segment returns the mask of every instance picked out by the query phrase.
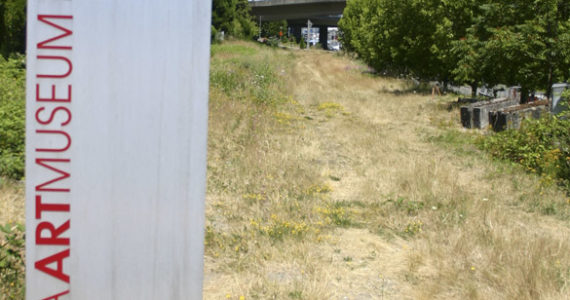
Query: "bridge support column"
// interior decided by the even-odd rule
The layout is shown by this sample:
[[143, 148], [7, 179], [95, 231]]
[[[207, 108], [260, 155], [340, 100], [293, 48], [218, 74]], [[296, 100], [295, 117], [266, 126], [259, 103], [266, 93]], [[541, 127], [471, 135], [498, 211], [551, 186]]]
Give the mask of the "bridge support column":
[[290, 25], [291, 30], [291, 34], [295, 37], [297, 43], [299, 43], [302, 37], [302, 26], [298, 25]]
[[328, 49], [327, 43], [328, 37], [328, 26], [319, 26], [319, 42], [324, 50]]

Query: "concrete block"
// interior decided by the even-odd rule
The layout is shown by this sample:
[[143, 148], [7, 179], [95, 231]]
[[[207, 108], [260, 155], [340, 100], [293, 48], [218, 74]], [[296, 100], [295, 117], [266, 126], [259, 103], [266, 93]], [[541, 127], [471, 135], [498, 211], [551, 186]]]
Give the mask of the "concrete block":
[[461, 121], [464, 127], [469, 128], [479, 128], [479, 129], [487, 127], [489, 124], [489, 112], [493, 111], [518, 104], [518, 100], [509, 98], [500, 98], [495, 100], [477, 102], [470, 105], [465, 106], [461, 107]]
[[531, 118], [536, 119], [540, 118], [545, 113], [549, 111], [548, 101], [538, 101], [538, 102], [510, 107], [495, 111], [489, 112], [489, 119], [494, 131], [501, 131], [509, 129], [519, 129], [523, 120]]
[[481, 129], [486, 128], [489, 124], [489, 112], [504, 108], [513, 106], [518, 104], [518, 100], [515, 99], [503, 98], [503, 100], [492, 102], [485, 105], [474, 107], [473, 112], [473, 124], [475, 128]]
[[473, 127], [472, 116], [472, 107], [471, 109], [467, 106], [462, 106], [460, 109], [460, 115], [462, 126], [466, 128], [471, 128]]

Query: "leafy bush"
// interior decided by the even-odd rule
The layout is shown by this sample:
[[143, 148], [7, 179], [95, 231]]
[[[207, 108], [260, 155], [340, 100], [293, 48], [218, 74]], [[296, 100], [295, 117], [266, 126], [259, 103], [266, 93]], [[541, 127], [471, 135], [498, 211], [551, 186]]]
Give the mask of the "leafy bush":
[[0, 176], [5, 176], [14, 179], [20, 179], [24, 174], [24, 155], [25, 149], [24, 145], [25, 133], [25, 61], [24, 56], [16, 55], [7, 60], [0, 57]]
[[306, 43], [304, 39], [305, 38], [301, 38], [300, 43], [300, 49], [305, 49], [306, 47]]
[[270, 46], [271, 47], [275, 48], [278, 47], [279, 43], [280, 40], [278, 38], [274, 37], [271, 37], [266, 40], [266, 44]]
[[218, 33], [217, 29], [212, 25], [211, 26], [211, 43], [219, 43], [219, 40], [217, 39]]
[[522, 165], [529, 171], [541, 175], [545, 183], [557, 182], [564, 186], [570, 191], [570, 121], [567, 114], [560, 116], [549, 116], [536, 120], [525, 120], [522, 125], [520, 130], [510, 130], [481, 138], [479, 142], [480, 147], [487, 151], [495, 157], [512, 161]]
[[4, 299], [23, 299], [25, 288], [25, 274], [24, 251], [24, 236], [25, 230], [23, 225], [17, 224], [7, 224], [4, 226], [0, 226], [0, 294], [3, 295]]
[[[561, 100], [559, 104], [562, 107], [567, 110], [570, 110], [570, 89], [566, 89], [566, 90], [562, 92], [561, 96]], [[565, 117], [569, 117], [568, 114], [570, 114], [570, 112], [568, 112]]]

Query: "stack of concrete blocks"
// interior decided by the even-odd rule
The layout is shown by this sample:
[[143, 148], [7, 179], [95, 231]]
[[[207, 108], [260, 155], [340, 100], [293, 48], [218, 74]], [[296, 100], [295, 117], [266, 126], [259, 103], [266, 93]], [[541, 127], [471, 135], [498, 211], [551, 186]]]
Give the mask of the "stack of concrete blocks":
[[501, 99], [496, 99], [491, 102], [485, 105], [473, 107], [473, 127], [481, 129], [488, 127], [490, 123], [489, 122], [489, 112], [500, 110], [500, 109], [514, 106], [518, 104], [518, 99], [500, 98]]
[[480, 128], [478, 129], [486, 128], [489, 124], [489, 112], [512, 106], [518, 105], [520, 102], [520, 87], [512, 87], [507, 89], [506, 96], [507, 97], [490, 100], [477, 102], [461, 107], [460, 112], [462, 125], [466, 128]]
[[518, 98], [500, 98], [487, 101], [483, 101], [474, 103], [466, 106], [462, 106], [460, 110], [461, 118], [462, 125], [466, 128], [486, 128], [489, 124], [489, 112], [492, 111], [511, 106], [517, 105], [519, 102]]
[[523, 120], [529, 118], [538, 119], [546, 113], [548, 113], [549, 104], [547, 100], [539, 101], [533, 103], [505, 108], [490, 112], [489, 115], [489, 119], [492, 125], [494, 131], [501, 131], [509, 129], [519, 129]]

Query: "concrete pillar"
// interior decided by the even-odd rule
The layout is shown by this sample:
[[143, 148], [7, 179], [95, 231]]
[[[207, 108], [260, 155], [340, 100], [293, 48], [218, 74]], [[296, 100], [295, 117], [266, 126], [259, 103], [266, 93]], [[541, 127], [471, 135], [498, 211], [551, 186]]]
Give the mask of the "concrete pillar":
[[297, 43], [299, 43], [302, 37], [302, 26], [298, 25], [292, 25], [290, 26], [291, 30], [291, 34], [295, 37]]
[[328, 49], [327, 45], [328, 35], [328, 26], [319, 26], [319, 42], [323, 48], [324, 49]]

